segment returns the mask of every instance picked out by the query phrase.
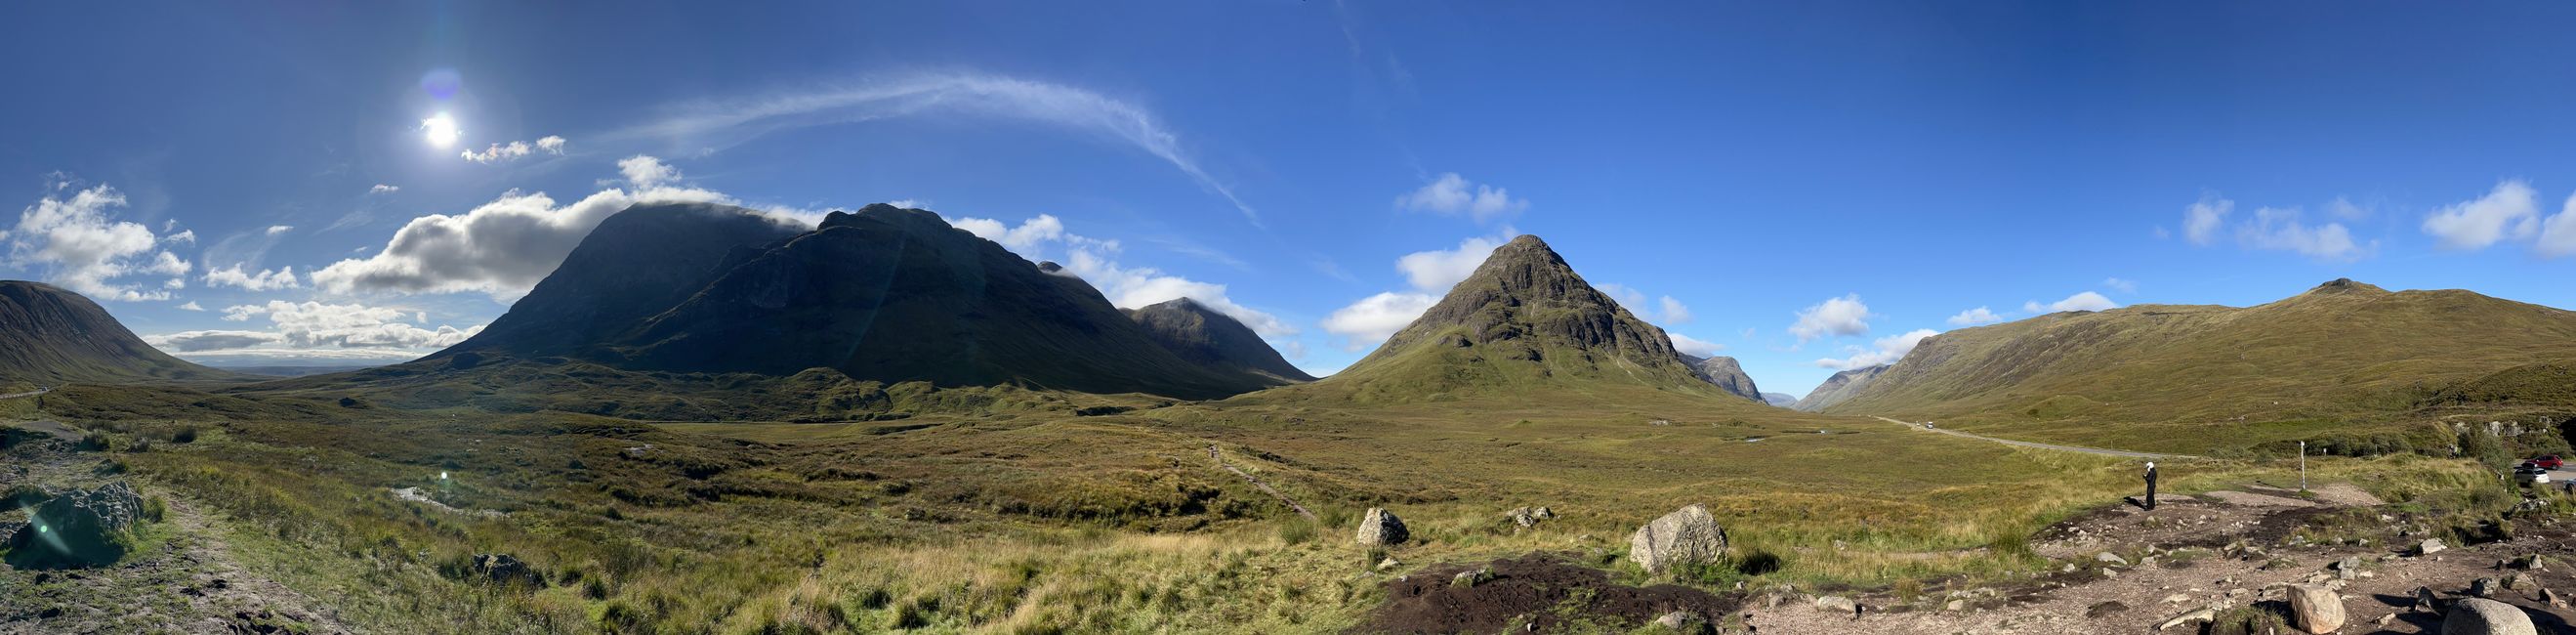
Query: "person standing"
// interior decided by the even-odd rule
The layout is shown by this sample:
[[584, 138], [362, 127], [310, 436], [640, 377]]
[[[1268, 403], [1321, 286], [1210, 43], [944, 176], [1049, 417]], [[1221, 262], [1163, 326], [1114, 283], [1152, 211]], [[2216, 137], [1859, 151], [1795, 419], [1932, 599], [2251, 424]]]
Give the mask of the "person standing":
[[2156, 506], [2156, 493], [2158, 478], [2158, 473], [2154, 462], [2150, 461], [2146, 465], [2146, 470], [2144, 477], [2146, 488], [2146, 493], [2144, 501], [2145, 510], [2153, 510]]

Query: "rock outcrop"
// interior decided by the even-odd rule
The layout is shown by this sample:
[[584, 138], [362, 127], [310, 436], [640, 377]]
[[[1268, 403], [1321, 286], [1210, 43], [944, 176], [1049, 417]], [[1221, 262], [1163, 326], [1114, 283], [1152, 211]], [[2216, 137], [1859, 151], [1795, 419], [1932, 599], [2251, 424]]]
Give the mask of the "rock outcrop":
[[58, 495], [33, 508], [26, 525], [19, 528], [9, 539], [11, 562], [45, 566], [51, 565], [90, 566], [112, 563], [124, 555], [130, 544], [130, 529], [141, 517], [144, 502], [134, 489], [120, 481], [91, 490], [74, 490]]
[[1409, 532], [1400, 518], [1382, 508], [1371, 508], [1364, 514], [1356, 535], [1356, 542], [1361, 545], [1374, 547], [1401, 544], [1409, 539]]
[[1715, 356], [1703, 358], [1683, 354], [1682, 358], [1698, 377], [1716, 386], [1725, 392], [1759, 402], [1766, 402], [1765, 398], [1753, 380], [1741, 368], [1736, 359], [1726, 356]]
[[1314, 381], [1313, 377], [1291, 364], [1253, 330], [1235, 318], [1185, 297], [1126, 311], [1128, 315], [1145, 328], [1156, 342], [1185, 360], [1225, 372], [1255, 374], [1293, 382]]
[[1723, 530], [1703, 505], [1694, 504], [1673, 512], [1644, 525], [1632, 535], [1629, 558], [1650, 573], [1661, 573], [1679, 565], [1715, 563], [1725, 555], [1727, 539]]

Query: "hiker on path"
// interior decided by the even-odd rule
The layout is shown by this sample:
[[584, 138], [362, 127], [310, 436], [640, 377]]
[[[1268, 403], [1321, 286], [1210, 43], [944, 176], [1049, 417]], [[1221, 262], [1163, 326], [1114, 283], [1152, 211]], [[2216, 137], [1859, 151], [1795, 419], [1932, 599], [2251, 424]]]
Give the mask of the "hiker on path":
[[2144, 475], [2146, 486], [2146, 495], [2144, 501], [2145, 510], [2153, 510], [2156, 506], [2156, 492], [2158, 477], [2158, 473], [2154, 462], [2150, 461], [2146, 465], [2146, 471]]

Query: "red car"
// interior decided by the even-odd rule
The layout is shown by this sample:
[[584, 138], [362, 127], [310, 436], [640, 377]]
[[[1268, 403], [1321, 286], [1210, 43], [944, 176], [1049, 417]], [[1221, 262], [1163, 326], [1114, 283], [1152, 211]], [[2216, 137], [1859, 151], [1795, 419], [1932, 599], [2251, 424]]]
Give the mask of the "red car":
[[2553, 455], [2536, 458], [2528, 462], [2543, 469], [2552, 470], [2557, 470], [2564, 469], [2561, 457]]

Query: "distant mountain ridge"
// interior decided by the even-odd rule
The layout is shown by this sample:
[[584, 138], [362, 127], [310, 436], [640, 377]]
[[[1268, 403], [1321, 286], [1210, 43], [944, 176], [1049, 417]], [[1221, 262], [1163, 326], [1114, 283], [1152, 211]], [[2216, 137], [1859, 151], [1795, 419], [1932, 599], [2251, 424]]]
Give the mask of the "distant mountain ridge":
[[1315, 378], [1291, 364], [1253, 330], [1236, 319], [1186, 297], [1124, 311], [1143, 326], [1155, 341], [1187, 361], [1222, 370], [1260, 374], [1291, 381], [1311, 381]]
[[1704, 358], [1681, 354], [1682, 361], [1693, 370], [1695, 375], [1729, 393], [1758, 402], [1766, 402], [1764, 396], [1751, 377], [1742, 370], [1736, 359], [1726, 356], [1715, 356]]
[[1837, 372], [1803, 398], [1799, 399], [1792, 407], [1797, 410], [1812, 412], [1821, 411], [1847, 400], [1859, 393], [1881, 375], [1890, 369], [1891, 365], [1878, 365], [1868, 367]]
[[47, 386], [69, 383], [119, 383], [160, 380], [215, 380], [243, 378], [238, 374], [205, 367], [170, 356], [140, 339], [100, 306], [82, 295], [46, 284], [24, 281], [0, 281], [0, 381], [20, 381]]

